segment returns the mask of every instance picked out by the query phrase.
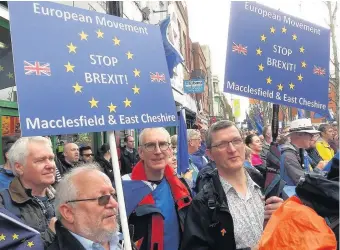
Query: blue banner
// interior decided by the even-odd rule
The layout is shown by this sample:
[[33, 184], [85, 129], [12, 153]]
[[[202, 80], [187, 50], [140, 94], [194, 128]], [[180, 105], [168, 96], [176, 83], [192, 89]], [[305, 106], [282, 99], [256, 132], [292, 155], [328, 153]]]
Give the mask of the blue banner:
[[149, 127], [172, 126], [177, 126], [177, 117], [163, 45], [160, 27], [104, 14], [49, 2], [9, 2], [10, 23], [16, 84], [18, 89], [18, 99], [22, 136], [65, 134], [107, 131]]
[[190, 80], [184, 80], [184, 92], [187, 93], [200, 93], [204, 92], [204, 79], [192, 79]]
[[330, 30], [253, 2], [240, 2], [232, 1], [231, 6], [225, 76], [224, 91], [230, 93], [284, 105], [291, 106], [307, 110], [323, 113], [327, 112], [328, 102], [330, 44]]

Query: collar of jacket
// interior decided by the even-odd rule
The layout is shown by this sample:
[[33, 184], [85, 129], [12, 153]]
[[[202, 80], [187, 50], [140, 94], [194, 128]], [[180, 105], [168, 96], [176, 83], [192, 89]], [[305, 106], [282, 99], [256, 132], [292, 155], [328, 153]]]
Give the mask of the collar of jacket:
[[[26, 202], [32, 199], [32, 193], [31, 195], [32, 190], [30, 189], [25, 189], [22, 184], [19, 178], [17, 177], [15, 177], [12, 181], [9, 186], [9, 192], [11, 197], [13, 201], [19, 204], [25, 203]], [[55, 196], [55, 189], [51, 186], [50, 185], [47, 189], [47, 193], [46, 194], [49, 199], [49, 200], [53, 200]]]
[[222, 184], [219, 178], [218, 170], [216, 169], [214, 169], [210, 174], [212, 178], [210, 183], [211, 185], [210, 187], [208, 186], [207, 188], [212, 188], [212, 193], [216, 196], [220, 210], [223, 211], [229, 212], [229, 209], [227, 201], [226, 196], [223, 189]]
[[59, 248], [57, 249], [68, 250], [75, 250], [73, 249], [81, 250], [85, 250], [85, 249], [81, 243], [65, 228], [59, 220], [57, 220], [56, 225], [56, 236], [55, 241], [57, 241]]
[[[164, 176], [169, 184], [174, 200], [178, 207], [178, 209], [181, 209], [185, 207], [190, 205], [191, 201], [191, 197], [189, 192], [184, 184], [180, 181], [175, 172], [174, 169], [167, 165], [166, 166], [164, 172]], [[137, 180], [148, 181], [145, 171], [143, 161], [139, 161], [133, 169], [132, 172], [131, 176], [131, 180]], [[153, 205], [156, 203], [155, 202], [151, 192], [150, 194], [145, 197], [144, 198], [139, 204], [140, 205]]]

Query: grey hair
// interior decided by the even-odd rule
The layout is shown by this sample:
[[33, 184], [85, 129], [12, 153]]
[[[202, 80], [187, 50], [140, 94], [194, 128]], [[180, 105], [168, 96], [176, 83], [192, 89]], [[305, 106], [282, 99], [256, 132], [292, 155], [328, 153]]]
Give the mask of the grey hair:
[[[85, 163], [78, 167], [72, 169], [65, 175], [63, 177], [56, 187], [55, 206], [55, 210], [57, 218], [57, 219], [61, 220], [62, 219], [62, 215], [60, 213], [59, 209], [61, 205], [66, 203], [68, 201], [77, 199], [78, 194], [79, 195], [80, 191], [73, 181], [74, 176], [84, 172], [88, 172], [97, 171], [101, 173], [102, 174], [108, 178], [104, 173], [102, 173], [100, 167], [95, 163]], [[75, 207], [75, 205], [71, 203], [70, 205]]]
[[177, 135], [173, 135], [172, 137], [171, 135], [171, 143], [173, 147], [177, 147], [177, 143], [178, 137]]
[[18, 163], [24, 166], [26, 162], [26, 159], [29, 153], [28, 146], [29, 148], [29, 144], [34, 143], [39, 143], [44, 144], [52, 150], [52, 144], [50, 140], [44, 137], [40, 136], [35, 136], [33, 137], [22, 137], [17, 140], [12, 146], [8, 152], [8, 160], [14, 175], [18, 177], [18, 175], [15, 170], [15, 163]]
[[228, 128], [233, 126], [239, 130], [232, 121], [226, 120], [221, 120], [211, 125], [208, 130], [206, 136], [206, 140], [207, 148], [210, 149], [212, 145], [212, 133], [216, 132], [220, 130]]
[[195, 137], [199, 137], [201, 136], [200, 132], [196, 131], [198, 130], [192, 129], [187, 129], [187, 141], [188, 141], [194, 138]]
[[155, 128], [146, 128], [142, 130], [139, 136], [139, 144], [142, 145], [144, 144], [145, 134], [147, 132], [151, 130], [157, 130], [162, 132], [166, 134], [167, 138], [167, 140], [170, 144], [170, 135], [168, 131], [163, 127], [157, 127]]

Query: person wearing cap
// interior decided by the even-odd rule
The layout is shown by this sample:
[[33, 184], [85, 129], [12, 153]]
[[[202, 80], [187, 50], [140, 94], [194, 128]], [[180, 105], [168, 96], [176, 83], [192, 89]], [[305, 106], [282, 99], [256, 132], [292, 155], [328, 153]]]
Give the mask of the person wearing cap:
[[319, 126], [319, 130], [321, 134], [321, 135], [320, 139], [316, 142], [316, 148], [322, 159], [327, 161], [331, 160], [334, 156], [334, 150], [330, 147], [329, 142], [330, 141], [332, 140], [334, 136], [334, 132], [332, 126], [328, 124], [322, 124]]
[[[315, 137], [319, 136], [320, 132], [313, 127], [310, 119], [303, 118], [292, 121], [288, 136], [290, 137], [291, 142], [287, 144], [283, 144], [281, 147], [281, 153], [284, 160], [284, 167], [287, 174], [295, 186], [299, 181], [300, 177], [304, 175], [305, 172], [310, 170], [310, 164], [308, 160], [307, 154], [305, 150], [311, 147], [313, 143]], [[315, 172], [320, 172], [323, 168], [327, 162], [321, 161], [314, 169]]]

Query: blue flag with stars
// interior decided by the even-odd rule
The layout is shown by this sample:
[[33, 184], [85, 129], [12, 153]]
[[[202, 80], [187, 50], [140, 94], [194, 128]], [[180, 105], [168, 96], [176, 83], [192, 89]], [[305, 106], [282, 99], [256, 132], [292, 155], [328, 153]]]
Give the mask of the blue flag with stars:
[[18, 250], [29, 249], [35, 250], [33, 249], [39, 250], [43, 249], [43, 245], [41, 237], [39, 232], [32, 228], [26, 225], [18, 218], [5, 209], [0, 207], [0, 249], [14, 250], [14, 249]]
[[327, 113], [328, 103], [329, 70], [330, 46], [330, 30], [284, 13], [253, 2], [241, 1], [232, 1], [231, 5], [224, 88], [226, 92], [274, 103], [303, 109], [321, 113]]
[[10, 23], [16, 84], [18, 91], [18, 102], [22, 134], [26, 136], [80, 133], [119, 130], [125, 129], [166, 126], [177, 126], [176, 112], [164, 50], [160, 27], [100, 13], [49, 2], [9, 2]]

